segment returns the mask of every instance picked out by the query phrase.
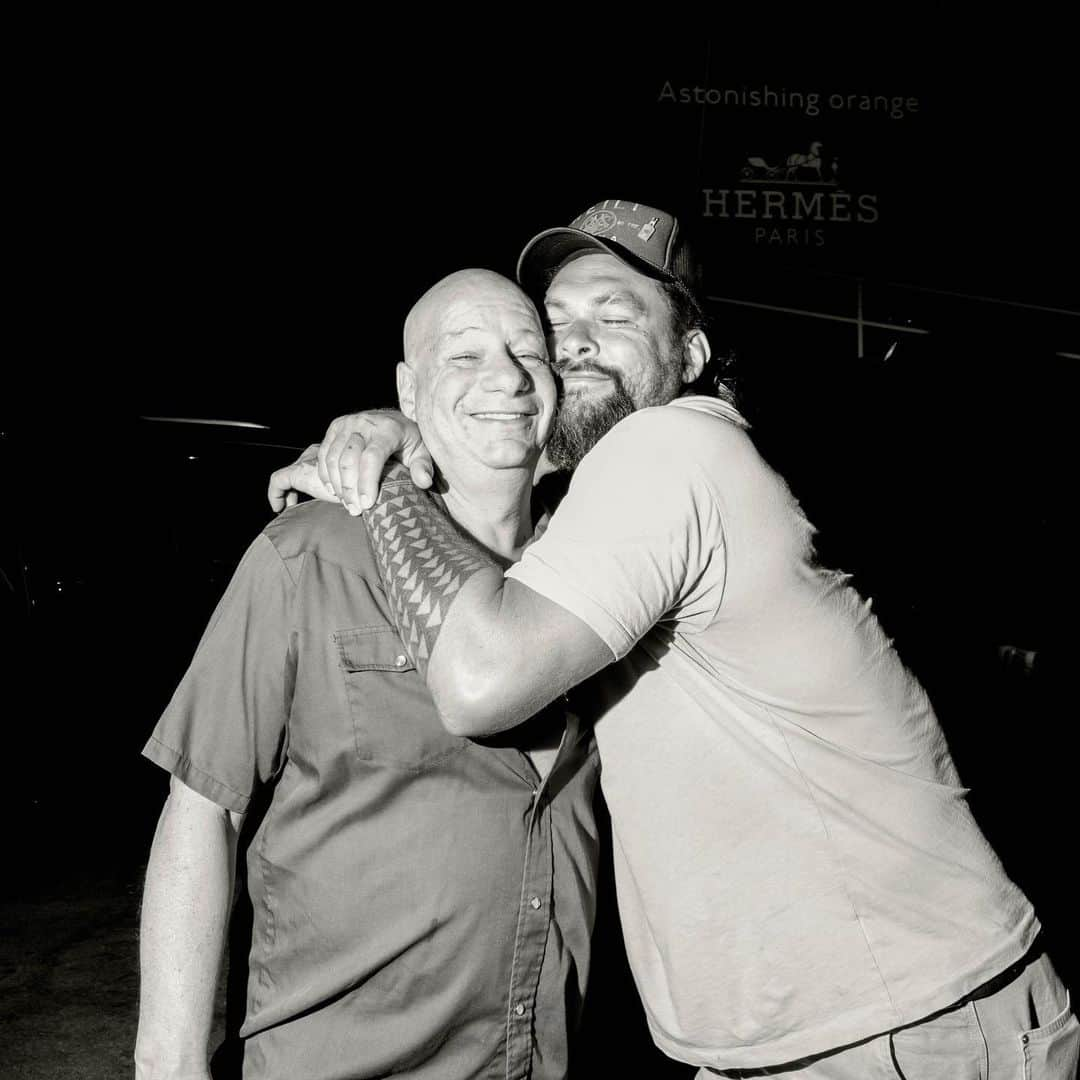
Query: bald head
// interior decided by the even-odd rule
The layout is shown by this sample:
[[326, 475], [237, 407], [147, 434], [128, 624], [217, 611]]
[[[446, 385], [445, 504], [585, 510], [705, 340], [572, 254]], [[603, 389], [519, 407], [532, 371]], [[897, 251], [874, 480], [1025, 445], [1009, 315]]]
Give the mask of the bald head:
[[399, 402], [403, 413], [417, 421], [425, 442], [444, 476], [455, 473], [459, 479], [475, 467], [474, 482], [485, 470], [522, 469], [527, 481], [549, 431], [556, 395], [541, 321], [531, 301], [517, 285], [493, 271], [469, 269], [450, 274], [427, 291], [413, 306], [404, 325], [404, 360], [397, 369]]
[[447, 322], [457, 323], [473, 309], [486, 308], [498, 305], [508, 305], [513, 308], [535, 310], [524, 293], [514, 282], [492, 271], [484, 269], [464, 269], [447, 275], [425, 292], [413, 306], [405, 320], [403, 339], [404, 361], [412, 367], [419, 360], [430, 355], [436, 346]]

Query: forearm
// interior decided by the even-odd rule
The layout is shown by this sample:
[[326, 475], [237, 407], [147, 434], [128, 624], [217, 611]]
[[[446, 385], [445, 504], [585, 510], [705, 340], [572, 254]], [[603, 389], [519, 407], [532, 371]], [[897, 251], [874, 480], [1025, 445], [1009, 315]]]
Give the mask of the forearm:
[[476, 738], [498, 734], [526, 721], [573, 684], [564, 670], [550, 670], [546, 676], [538, 675], [538, 652], [543, 638], [513, 602], [501, 571], [482, 570], [475, 573], [460, 589], [453, 607], [445, 616], [427, 670], [427, 684], [445, 728], [457, 735]]
[[139, 1021], [135, 1055], [137, 1080], [208, 1078], [208, 1046], [217, 983], [224, 946], [233, 888], [238, 818], [174, 783], [157, 827], [147, 870], [141, 917], [140, 956], [141, 975]]
[[503, 569], [490, 554], [458, 529], [434, 499], [408, 482], [383, 484], [375, 508], [364, 515], [397, 627], [406, 650], [425, 678], [444, 726], [457, 736], [480, 737], [506, 731], [527, 719], [559, 695], [613, 660], [612, 652], [582, 620], [516, 582], [504, 579]]

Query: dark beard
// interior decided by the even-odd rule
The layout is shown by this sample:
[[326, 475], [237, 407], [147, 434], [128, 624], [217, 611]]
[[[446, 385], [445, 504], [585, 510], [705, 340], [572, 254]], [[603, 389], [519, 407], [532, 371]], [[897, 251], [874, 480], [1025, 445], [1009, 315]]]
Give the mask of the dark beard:
[[635, 406], [618, 372], [604, 369], [612, 380], [613, 388], [602, 400], [583, 399], [571, 399], [569, 410], [561, 398], [552, 433], [546, 448], [547, 457], [557, 470], [573, 471], [592, 448], [615, 424], [635, 411]]

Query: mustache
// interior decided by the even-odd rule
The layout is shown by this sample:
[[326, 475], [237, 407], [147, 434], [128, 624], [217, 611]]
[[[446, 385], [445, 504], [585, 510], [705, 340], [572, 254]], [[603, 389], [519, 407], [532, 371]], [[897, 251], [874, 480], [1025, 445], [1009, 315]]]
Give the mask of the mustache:
[[[612, 396], [619, 398], [628, 398], [627, 390], [622, 374], [618, 369], [614, 369], [593, 361], [580, 361], [568, 363], [554, 371], [558, 384], [557, 391], [557, 406], [562, 406], [567, 400], [567, 392], [563, 377], [582, 373], [593, 373], [604, 376], [610, 380], [613, 390]], [[569, 400], [576, 400], [572, 394]]]
[[557, 364], [553, 365], [554, 374], [559, 378], [584, 373], [595, 373], [617, 381], [621, 381], [621, 375], [618, 371], [591, 361], [577, 362], [567, 362], [561, 365]]

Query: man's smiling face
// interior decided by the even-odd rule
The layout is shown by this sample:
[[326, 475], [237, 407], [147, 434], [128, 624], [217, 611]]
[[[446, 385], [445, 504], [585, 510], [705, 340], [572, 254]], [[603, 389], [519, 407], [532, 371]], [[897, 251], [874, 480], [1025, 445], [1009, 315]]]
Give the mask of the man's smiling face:
[[532, 468], [547, 437], [554, 417], [556, 393], [539, 316], [521, 290], [504, 278], [486, 271], [466, 271], [446, 279], [421, 301], [406, 327], [406, 363], [399, 375], [403, 411], [415, 419], [437, 464], [443, 471], [478, 465], [493, 469]]

